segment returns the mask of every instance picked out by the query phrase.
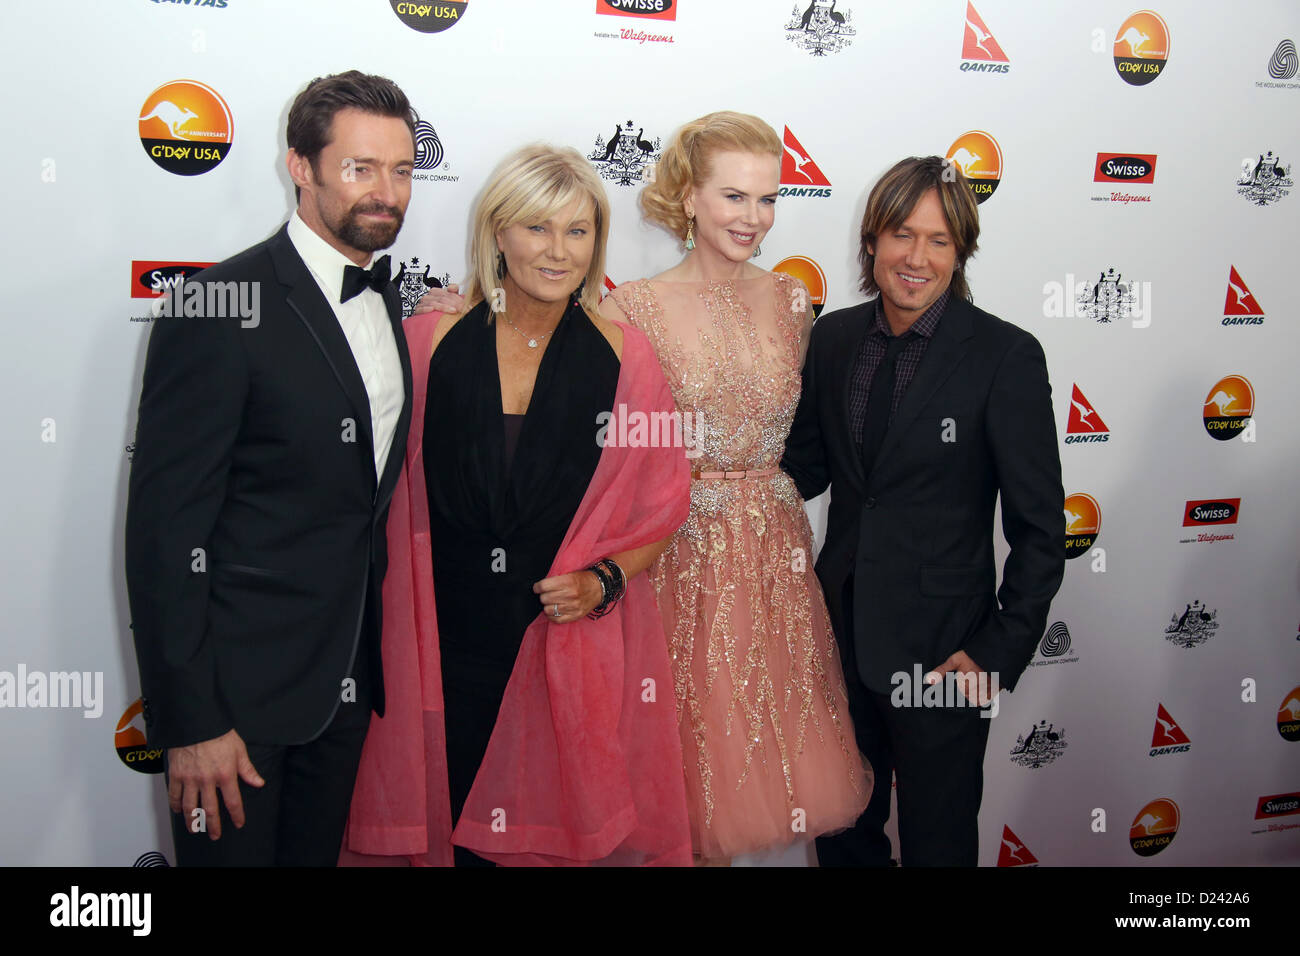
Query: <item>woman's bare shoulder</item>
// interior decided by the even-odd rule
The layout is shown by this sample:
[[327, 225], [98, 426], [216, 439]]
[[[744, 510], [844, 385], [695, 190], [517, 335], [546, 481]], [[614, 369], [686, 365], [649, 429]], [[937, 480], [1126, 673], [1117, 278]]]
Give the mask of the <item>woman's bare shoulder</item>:
[[595, 314], [590, 317], [597, 330], [601, 332], [620, 361], [622, 360], [623, 346], [623, 329], [620, 324], [600, 314]]

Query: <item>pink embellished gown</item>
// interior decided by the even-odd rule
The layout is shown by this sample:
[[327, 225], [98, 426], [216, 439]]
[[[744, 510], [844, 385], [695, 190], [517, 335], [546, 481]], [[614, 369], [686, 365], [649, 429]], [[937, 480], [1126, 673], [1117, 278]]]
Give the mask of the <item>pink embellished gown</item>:
[[[874, 780], [857, 748], [836, 644], [813, 565], [811, 528], [795, 485], [778, 467], [800, 393], [801, 369], [812, 321], [808, 292], [800, 281], [779, 272], [746, 279], [703, 282], [636, 281], [610, 293], [629, 321], [650, 337], [682, 415], [694, 472], [690, 516], [649, 571], [670, 646], [694, 850], [704, 858], [729, 857], [785, 845], [851, 826], [867, 804]], [[760, 471], [724, 479], [707, 473]]]

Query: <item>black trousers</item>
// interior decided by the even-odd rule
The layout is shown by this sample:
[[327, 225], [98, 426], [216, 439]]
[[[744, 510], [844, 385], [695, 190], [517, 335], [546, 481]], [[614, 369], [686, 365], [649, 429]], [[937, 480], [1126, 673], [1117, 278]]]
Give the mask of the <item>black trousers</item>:
[[370, 723], [371, 699], [367, 649], [360, 647], [354, 667], [356, 701], [341, 701], [329, 726], [311, 742], [295, 745], [271, 745], [245, 741], [249, 758], [265, 782], [261, 789], [239, 782], [245, 817], [245, 827], [237, 829], [221, 801], [221, 838], [213, 842], [207, 832], [191, 833], [191, 821], [182, 814], [170, 814], [178, 866], [336, 866], [340, 850], [363, 744]]
[[869, 803], [853, 828], [835, 836], [817, 838], [817, 852], [821, 866], [890, 866], [890, 842], [883, 829], [890, 813], [891, 773], [897, 777], [898, 826], [901, 861], [904, 866], [976, 866], [978, 861], [978, 813], [982, 796], [983, 766], [990, 722], [974, 707], [936, 708], [891, 706], [890, 695], [868, 690], [859, 677], [854, 637], [853, 580], [851, 575], [844, 588], [842, 633], [836, 635], [844, 669], [851, 714], [859, 747], [875, 772], [875, 788]]

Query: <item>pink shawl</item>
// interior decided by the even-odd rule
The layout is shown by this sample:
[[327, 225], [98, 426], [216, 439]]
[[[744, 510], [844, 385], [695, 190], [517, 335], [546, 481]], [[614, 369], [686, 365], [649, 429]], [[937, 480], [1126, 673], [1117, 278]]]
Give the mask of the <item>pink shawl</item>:
[[[413, 316], [403, 324], [412, 356], [414, 401], [404, 469], [392, 498], [387, 528], [389, 564], [383, 588], [384, 623], [382, 639], [386, 701], [386, 717], [373, 717], [359, 767], [341, 862], [363, 862], [362, 855], [408, 858], [413, 865], [452, 865], [452, 842], [503, 865], [690, 865], [691, 847], [672, 679], [663, 627], [644, 573], [633, 578], [616, 610], [601, 619], [554, 625], [540, 613], [525, 634], [482, 765], [453, 833], [448, 789], [441, 675], [422, 447], [429, 356], [439, 313]], [[689, 511], [689, 463], [680, 448], [618, 447], [607, 445], [549, 574], [586, 568], [600, 558], [662, 539], [678, 528]], [[642, 332], [622, 323], [623, 349], [614, 409], [671, 414], [676, 408], [652, 347]]]

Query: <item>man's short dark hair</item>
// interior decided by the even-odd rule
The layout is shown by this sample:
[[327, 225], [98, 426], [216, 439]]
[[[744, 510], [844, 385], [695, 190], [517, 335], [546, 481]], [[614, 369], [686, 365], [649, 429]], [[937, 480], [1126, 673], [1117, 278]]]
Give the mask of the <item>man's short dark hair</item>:
[[[351, 71], [314, 79], [296, 97], [289, 111], [286, 132], [287, 147], [308, 159], [318, 178], [317, 161], [321, 152], [329, 143], [334, 116], [343, 109], [356, 109], [370, 114], [404, 120], [414, 140], [418, 116], [403, 91], [388, 78]], [[295, 195], [300, 197], [300, 190], [295, 186]]]

